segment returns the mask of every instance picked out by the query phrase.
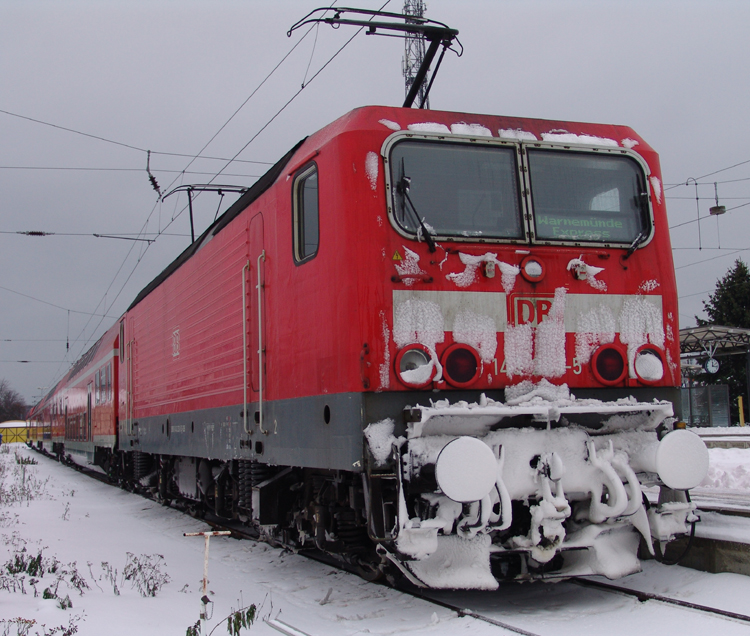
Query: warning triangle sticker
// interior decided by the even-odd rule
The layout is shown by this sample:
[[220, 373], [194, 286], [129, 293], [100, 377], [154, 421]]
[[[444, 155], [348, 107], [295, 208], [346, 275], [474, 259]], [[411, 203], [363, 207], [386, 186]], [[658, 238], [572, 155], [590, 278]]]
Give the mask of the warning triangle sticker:
[[396, 251], [393, 256], [392, 259], [394, 261], [401, 261], [403, 260], [398, 251]]

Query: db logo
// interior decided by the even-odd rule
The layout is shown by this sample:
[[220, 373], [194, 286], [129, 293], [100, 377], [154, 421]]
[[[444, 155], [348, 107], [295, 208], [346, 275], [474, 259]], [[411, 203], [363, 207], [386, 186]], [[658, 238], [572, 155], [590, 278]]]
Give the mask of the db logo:
[[180, 331], [177, 327], [172, 334], [172, 354], [173, 358], [179, 357], [180, 353]]
[[548, 314], [551, 308], [554, 296], [553, 294], [529, 296], [513, 295], [510, 303], [511, 315], [508, 322], [516, 326], [529, 324], [536, 326], [541, 323]]

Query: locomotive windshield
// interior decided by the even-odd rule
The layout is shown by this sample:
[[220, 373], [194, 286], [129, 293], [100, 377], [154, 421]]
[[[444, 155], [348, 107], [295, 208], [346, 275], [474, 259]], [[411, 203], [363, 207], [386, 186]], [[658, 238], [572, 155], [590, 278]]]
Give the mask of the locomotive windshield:
[[512, 239], [523, 237], [518, 186], [515, 148], [505, 147], [481, 147], [441, 142], [409, 141], [395, 144], [390, 157], [395, 220], [408, 233], [423, 234], [421, 219], [427, 231], [443, 236], [483, 237]]
[[[394, 143], [390, 152], [390, 184], [394, 220], [405, 233], [421, 238], [429, 234], [461, 240], [503, 240], [527, 242], [584, 242], [629, 244], [647, 237], [650, 231], [650, 218], [645, 174], [641, 165], [633, 157], [601, 151], [559, 149], [554, 147], [526, 146], [525, 167], [519, 166], [517, 145], [473, 144], [440, 140], [410, 138]], [[528, 213], [528, 224], [524, 222], [524, 211]], [[519, 185], [526, 182], [523, 194]]]
[[646, 190], [642, 170], [635, 161], [627, 157], [541, 149], [528, 149], [528, 160], [536, 240], [594, 241], [599, 242], [632, 243], [646, 228], [646, 215], [643, 211]]

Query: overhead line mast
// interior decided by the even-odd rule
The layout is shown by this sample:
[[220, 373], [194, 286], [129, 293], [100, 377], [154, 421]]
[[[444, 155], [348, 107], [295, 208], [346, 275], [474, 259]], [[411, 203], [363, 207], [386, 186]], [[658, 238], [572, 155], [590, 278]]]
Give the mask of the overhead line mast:
[[[405, 80], [405, 95], [409, 95], [425, 56], [425, 41], [423, 33], [407, 32], [405, 39], [405, 51], [403, 61], [403, 73]], [[406, 24], [418, 24], [422, 22], [426, 11], [426, 3], [422, 0], [404, 0], [403, 15], [412, 17], [406, 19]], [[418, 102], [424, 104], [425, 110], [430, 108], [425, 84], [421, 83], [417, 92]]]

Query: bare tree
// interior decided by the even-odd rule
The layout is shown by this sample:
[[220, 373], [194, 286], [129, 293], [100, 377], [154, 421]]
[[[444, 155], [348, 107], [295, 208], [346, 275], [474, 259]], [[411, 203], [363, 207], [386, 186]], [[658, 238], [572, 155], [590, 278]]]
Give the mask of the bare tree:
[[4, 379], [0, 379], [0, 422], [11, 420], [20, 420], [24, 419], [28, 408], [22, 396], [10, 387], [9, 383]]

